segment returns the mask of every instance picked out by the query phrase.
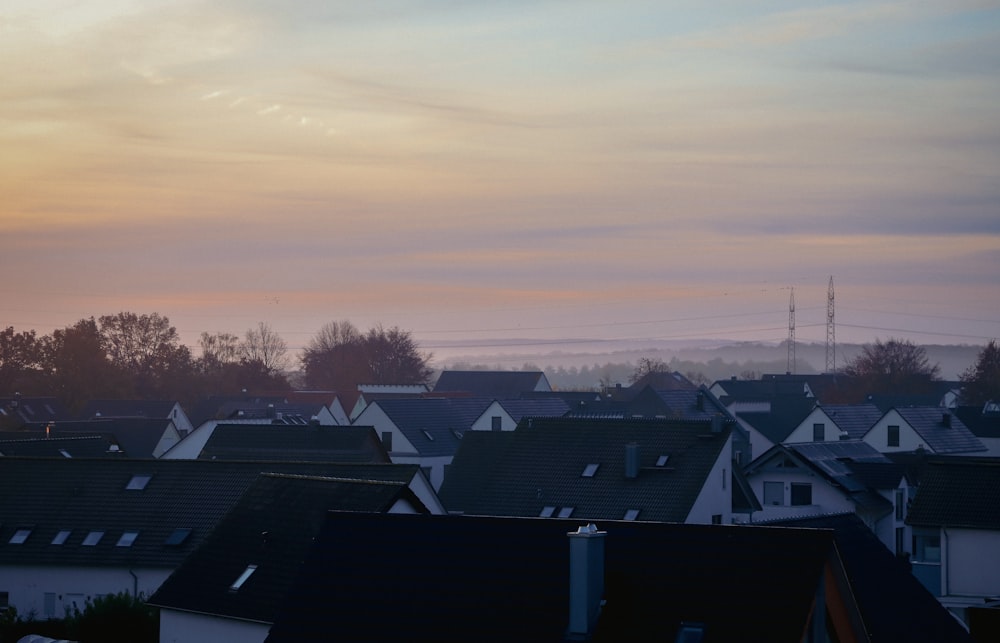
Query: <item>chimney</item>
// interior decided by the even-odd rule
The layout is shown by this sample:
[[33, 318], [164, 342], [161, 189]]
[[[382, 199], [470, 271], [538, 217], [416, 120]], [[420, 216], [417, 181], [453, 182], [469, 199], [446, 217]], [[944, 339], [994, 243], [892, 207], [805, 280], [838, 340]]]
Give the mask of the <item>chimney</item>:
[[568, 533], [570, 550], [569, 597], [569, 636], [586, 638], [593, 634], [599, 616], [604, 590], [604, 560], [606, 532], [598, 530], [594, 524], [588, 524]]
[[945, 411], [942, 415], [942, 423], [944, 427], [949, 428], [951, 427], [951, 412]]
[[633, 442], [625, 445], [625, 477], [629, 479], [634, 479], [638, 477], [640, 462], [640, 452], [639, 445]]

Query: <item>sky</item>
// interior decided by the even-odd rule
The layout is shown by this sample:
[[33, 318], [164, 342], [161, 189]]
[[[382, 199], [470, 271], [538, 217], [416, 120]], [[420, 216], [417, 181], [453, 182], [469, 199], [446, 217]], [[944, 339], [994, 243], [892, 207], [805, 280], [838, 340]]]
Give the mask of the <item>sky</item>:
[[0, 11], [0, 203], [2, 326], [46, 334], [82, 319], [125, 311], [166, 315], [193, 349], [201, 332], [240, 334], [263, 320], [297, 350], [328, 321], [348, 319], [363, 330], [377, 324], [409, 330], [427, 351], [446, 355], [450, 341], [487, 349], [498, 339], [523, 340], [543, 350], [571, 350], [576, 339], [780, 341], [788, 336], [789, 306], [794, 291], [797, 341], [825, 342], [828, 284], [834, 277], [836, 340], [860, 342], [897, 337], [919, 342], [983, 344], [1000, 333], [1000, 1], [978, 0], [875, 2], [509, 0], [503, 3], [444, 0], [325, 1], [211, 0], [5, 0]]

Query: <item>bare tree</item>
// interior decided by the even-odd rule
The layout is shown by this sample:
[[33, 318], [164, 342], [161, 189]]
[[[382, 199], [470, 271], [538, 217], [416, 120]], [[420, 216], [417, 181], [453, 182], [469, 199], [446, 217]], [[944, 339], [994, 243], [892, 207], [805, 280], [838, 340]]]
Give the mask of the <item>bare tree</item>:
[[237, 335], [230, 333], [220, 333], [210, 334], [202, 331], [199, 342], [201, 350], [201, 359], [203, 371], [219, 367], [223, 365], [239, 363], [241, 356], [241, 348], [240, 339]]
[[429, 356], [421, 354], [410, 333], [395, 327], [388, 329], [377, 326], [362, 334], [350, 321], [330, 322], [322, 327], [315, 337], [310, 340], [302, 355], [302, 362], [307, 384], [311, 387], [339, 390], [351, 390], [361, 383], [397, 383], [401, 384], [426, 383], [430, 378], [432, 372], [428, 365]]
[[845, 365], [844, 373], [857, 379], [861, 386], [865, 387], [867, 393], [921, 394], [930, 390], [930, 383], [938, 379], [940, 369], [937, 364], [931, 364], [924, 348], [916, 345], [908, 340], [890, 338], [884, 342], [877, 339], [874, 344], [867, 344], [862, 347], [862, 351]]
[[259, 322], [257, 326], [247, 330], [244, 340], [240, 346], [241, 360], [246, 363], [255, 363], [260, 365], [264, 372], [270, 375], [280, 373], [288, 367], [287, 343], [265, 322]]
[[661, 359], [656, 358], [642, 357], [639, 361], [634, 371], [629, 379], [631, 384], [640, 380], [644, 377], [650, 374], [655, 373], [669, 372], [669, 365]]

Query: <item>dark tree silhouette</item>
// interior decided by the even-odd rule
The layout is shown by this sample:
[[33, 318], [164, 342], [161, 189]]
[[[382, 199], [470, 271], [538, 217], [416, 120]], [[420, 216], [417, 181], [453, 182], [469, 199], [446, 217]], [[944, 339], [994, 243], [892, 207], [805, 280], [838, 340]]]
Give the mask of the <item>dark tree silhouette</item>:
[[963, 384], [961, 397], [963, 404], [972, 405], [980, 405], [990, 401], [1000, 402], [1000, 348], [995, 340], [991, 340], [978, 355], [976, 363], [971, 366], [962, 374], [961, 380]]
[[12, 326], [0, 331], [0, 394], [11, 394], [15, 392], [20, 392], [32, 395], [40, 391], [38, 386], [41, 362], [40, 343], [34, 331], [15, 332]]
[[112, 364], [104, 348], [101, 335], [94, 317], [78, 321], [74, 326], [55, 330], [52, 334], [41, 339], [41, 367], [51, 392], [73, 411], [78, 411], [89, 399], [123, 397], [130, 395], [129, 383], [123, 373]]
[[866, 393], [893, 394], [922, 394], [930, 391], [932, 382], [938, 379], [940, 369], [937, 364], [931, 364], [924, 348], [916, 345], [910, 341], [891, 338], [884, 342], [877, 339], [874, 344], [865, 344], [860, 353], [848, 362], [843, 369], [845, 374], [856, 379], [856, 385], [864, 389]]
[[432, 373], [428, 365], [430, 355], [421, 354], [410, 333], [395, 327], [388, 329], [378, 325], [363, 334], [349, 321], [333, 321], [323, 326], [306, 347], [301, 358], [307, 385], [313, 388], [326, 388], [334, 390], [352, 390], [362, 383], [385, 384], [419, 384], [428, 382]]
[[185, 380], [190, 380], [195, 371], [190, 349], [181, 344], [178, 332], [170, 323], [168, 318], [157, 313], [139, 315], [131, 312], [121, 312], [115, 315], [102, 316], [99, 320], [102, 343], [112, 364], [129, 378], [133, 387], [132, 393], [140, 398], [169, 397], [182, 397], [178, 388], [185, 388]]

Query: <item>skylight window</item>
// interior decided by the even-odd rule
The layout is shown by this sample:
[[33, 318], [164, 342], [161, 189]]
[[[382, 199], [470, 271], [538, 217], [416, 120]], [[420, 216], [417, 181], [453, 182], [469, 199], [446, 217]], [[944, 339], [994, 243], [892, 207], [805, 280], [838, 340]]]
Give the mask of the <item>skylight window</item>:
[[559, 510], [558, 517], [561, 518], [570, 518], [574, 510], [574, 507], [563, 507]]
[[121, 536], [116, 544], [117, 547], [131, 547], [140, 533], [137, 531], [126, 531]]
[[72, 458], [72, 456], [67, 450], [63, 449], [59, 449], [59, 453], [65, 458]]
[[539, 515], [541, 517], [552, 517], [556, 509], [556, 506], [544, 506]]
[[18, 528], [9, 540], [9, 544], [23, 544], [31, 534], [33, 528]]
[[239, 590], [252, 575], [257, 568], [257, 565], [248, 565], [244, 571], [240, 575], [232, 584], [229, 589], [234, 592]]
[[96, 546], [100, 541], [103, 537], [105, 531], [90, 531], [82, 542], [82, 546]]
[[594, 477], [599, 467], [599, 463], [591, 463], [587, 464], [584, 470], [581, 475], [583, 477]]
[[147, 474], [137, 474], [132, 476], [126, 487], [127, 490], [144, 490], [151, 479], [151, 475]]
[[435, 440], [434, 436], [426, 429], [422, 429], [422, 432], [427, 439], [431, 441]]
[[167, 546], [179, 546], [185, 542], [191, 534], [192, 530], [191, 528], [176, 528], [168, 536], [164, 543]]
[[55, 536], [51, 542], [52, 545], [60, 545], [64, 544], [70, 535], [72, 530], [60, 530]]
[[663, 454], [658, 457], [655, 467], [662, 467], [666, 465], [669, 460], [669, 454]]
[[624, 520], [629, 521], [633, 521], [637, 519], [640, 512], [640, 509], [628, 509], [625, 513]]

